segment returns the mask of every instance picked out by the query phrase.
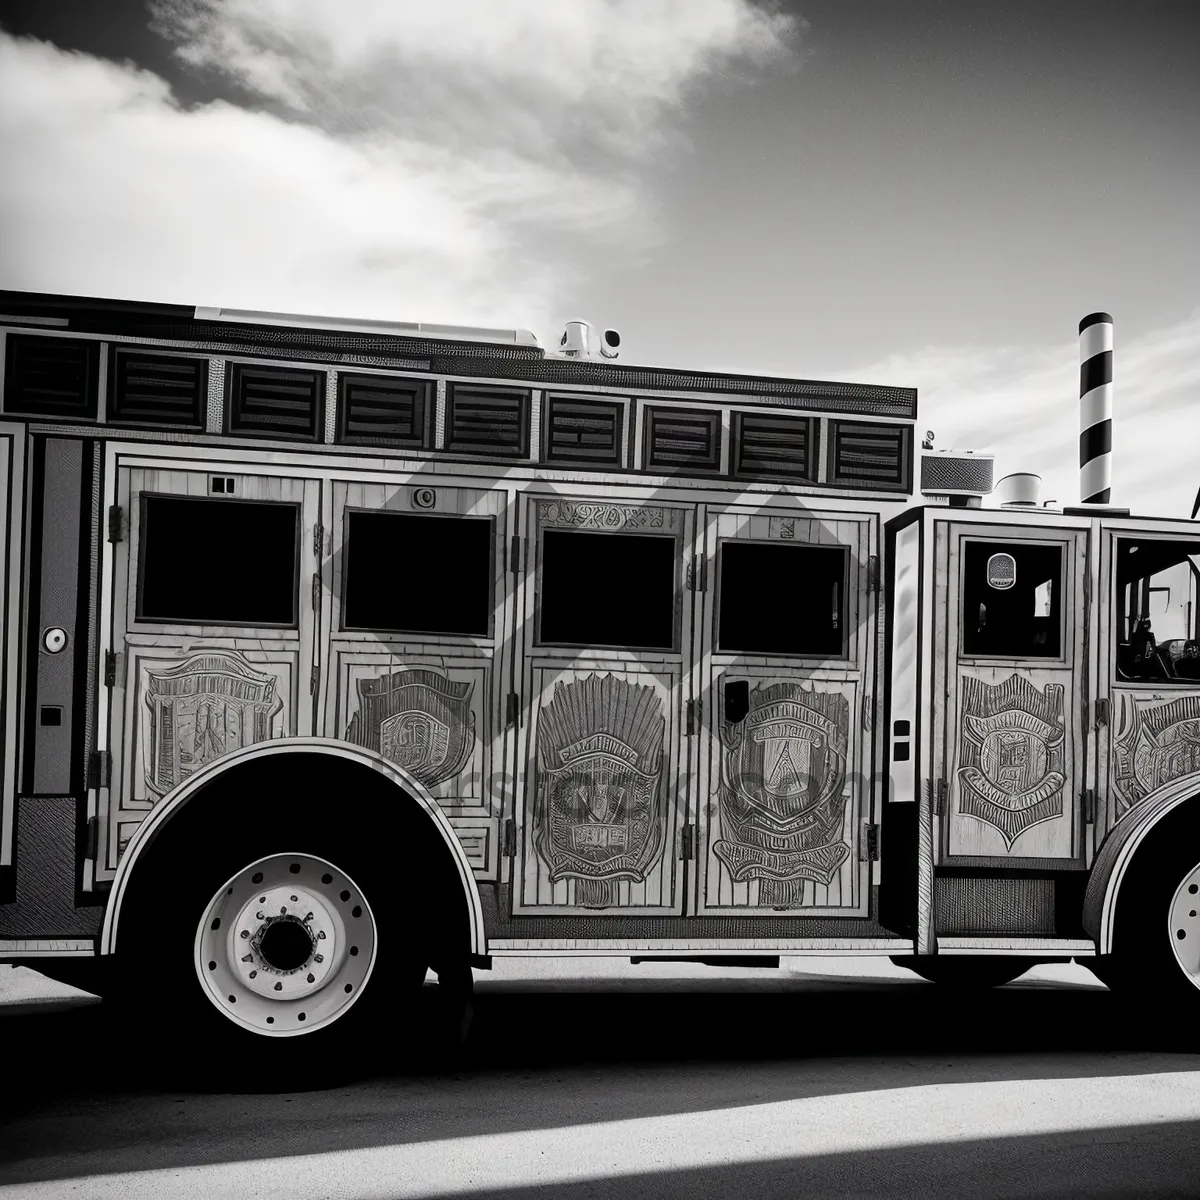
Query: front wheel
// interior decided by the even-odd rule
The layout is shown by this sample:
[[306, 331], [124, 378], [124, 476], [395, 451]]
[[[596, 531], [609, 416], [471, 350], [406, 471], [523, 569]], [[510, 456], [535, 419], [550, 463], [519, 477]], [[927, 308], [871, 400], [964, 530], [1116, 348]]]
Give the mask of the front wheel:
[[1135, 1002], [1182, 1004], [1194, 1010], [1200, 1000], [1200, 863], [1196, 856], [1195, 826], [1186, 835], [1159, 837], [1139, 851], [1122, 886], [1117, 909], [1112, 953], [1097, 973], [1108, 986]]

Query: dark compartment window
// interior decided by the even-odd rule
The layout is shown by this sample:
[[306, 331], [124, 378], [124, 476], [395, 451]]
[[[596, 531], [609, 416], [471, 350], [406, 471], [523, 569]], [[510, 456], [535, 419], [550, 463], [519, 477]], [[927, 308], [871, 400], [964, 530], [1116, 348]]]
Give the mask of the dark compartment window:
[[345, 518], [343, 628], [489, 637], [494, 606], [493, 520], [485, 517], [437, 516], [387, 512], [347, 511]]
[[1123, 680], [1200, 684], [1200, 540], [1122, 539], [1117, 540], [1116, 566], [1118, 591], [1117, 648], [1117, 675]]
[[229, 626], [294, 626], [297, 621], [298, 505], [286, 503], [144, 495], [141, 502], [138, 586], [138, 619], [145, 622]]
[[726, 540], [720, 544], [717, 648], [725, 653], [802, 655], [825, 658], [844, 656], [844, 645], [847, 550], [840, 547]]
[[964, 541], [963, 553], [962, 653], [968, 657], [1057, 658], [1061, 653], [1062, 547], [998, 542]]
[[677, 555], [675, 538], [661, 535], [598, 533], [570, 530], [546, 530], [542, 536], [539, 588], [539, 641], [548, 644], [670, 650], [675, 648]]

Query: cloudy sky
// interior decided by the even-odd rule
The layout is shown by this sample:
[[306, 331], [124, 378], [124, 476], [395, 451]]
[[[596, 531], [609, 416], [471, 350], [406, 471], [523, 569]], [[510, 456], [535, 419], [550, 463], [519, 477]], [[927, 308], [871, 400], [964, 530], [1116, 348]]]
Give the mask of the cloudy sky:
[[550, 344], [570, 316], [622, 330], [627, 361], [913, 386], [938, 445], [996, 450], [1000, 468], [1042, 472], [1046, 498], [1077, 500], [1077, 320], [1097, 308], [1116, 316], [1114, 503], [1186, 516], [1200, 481], [1200, 72], [1196, 68], [1200, 5], [1190, 0], [795, 0], [769, 5], [752, 0], [4, 0], [0, 15], [0, 287], [302, 312], [528, 327]]

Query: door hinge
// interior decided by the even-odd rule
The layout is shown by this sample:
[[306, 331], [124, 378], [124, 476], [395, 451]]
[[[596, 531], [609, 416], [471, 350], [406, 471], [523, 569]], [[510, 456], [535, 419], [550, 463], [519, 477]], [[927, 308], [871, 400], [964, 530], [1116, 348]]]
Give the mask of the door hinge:
[[117, 665], [118, 656], [116, 652], [112, 650], [106, 650], [104, 656], [103, 679], [103, 683], [106, 688], [110, 688], [114, 687], [116, 683]]
[[880, 580], [879, 559], [878, 555], [870, 555], [868, 559], [867, 570], [867, 585], [870, 592], [877, 593], [880, 589]]
[[502, 856], [509, 858], [514, 858], [516, 854], [516, 825], [514, 819], [509, 818], [504, 821], [503, 833]]
[[319, 561], [323, 555], [323, 538], [324, 532], [323, 525], [319, 521], [314, 527], [313, 545], [314, 555]]
[[695, 858], [695, 836], [696, 828], [694, 824], [686, 824], [681, 828], [680, 837], [680, 845], [679, 860], [689, 861]]
[[520, 698], [517, 693], [513, 692], [507, 694], [506, 703], [506, 727], [510, 728], [519, 726], [520, 711]]
[[522, 557], [521, 552], [521, 538], [518, 536], [513, 536], [510, 540], [509, 569], [512, 574], [516, 575], [520, 574]]
[[1096, 808], [1096, 789], [1086, 788], [1081, 791], [1081, 802], [1083, 813], [1083, 818], [1086, 824], [1095, 824], [1097, 815]]
[[87, 819], [84, 857], [88, 859], [95, 859], [98, 849], [98, 816], [92, 816]]
[[686, 581], [688, 589], [695, 592], [706, 592], [707, 582], [706, 559], [694, 556], [689, 561], [686, 576]]
[[1107, 727], [1109, 723], [1109, 708], [1110, 702], [1108, 698], [1102, 697], [1096, 699], [1095, 706], [1095, 728]]
[[319, 686], [320, 672], [320, 665], [314, 663], [311, 668], [310, 675], [310, 695], [315, 695]]
[[860, 861], [877, 861], [879, 857], [879, 824], [864, 822], [862, 826], [862, 837], [859, 855]]
[[934, 814], [940, 816], [945, 812], [948, 788], [946, 779], [940, 779], [936, 781], [934, 792]]
[[110, 505], [108, 512], [108, 542], [113, 543], [118, 543], [122, 541], [122, 510], [120, 505]]
[[97, 750], [89, 754], [86, 787], [90, 790], [109, 787], [111, 778], [111, 756], [109, 750]]
[[692, 700], [686, 701], [685, 716], [685, 736], [690, 737], [695, 735], [699, 715], [701, 702]]

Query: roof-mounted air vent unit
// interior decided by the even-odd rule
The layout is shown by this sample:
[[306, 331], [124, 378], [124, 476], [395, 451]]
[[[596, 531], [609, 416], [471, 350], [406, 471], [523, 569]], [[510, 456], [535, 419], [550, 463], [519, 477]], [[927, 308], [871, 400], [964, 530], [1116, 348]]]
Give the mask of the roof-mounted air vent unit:
[[993, 489], [994, 456], [965, 450], [935, 451], [925, 450], [921, 456], [920, 493], [927, 503], [961, 507], [979, 508], [984, 495], [989, 494]]

